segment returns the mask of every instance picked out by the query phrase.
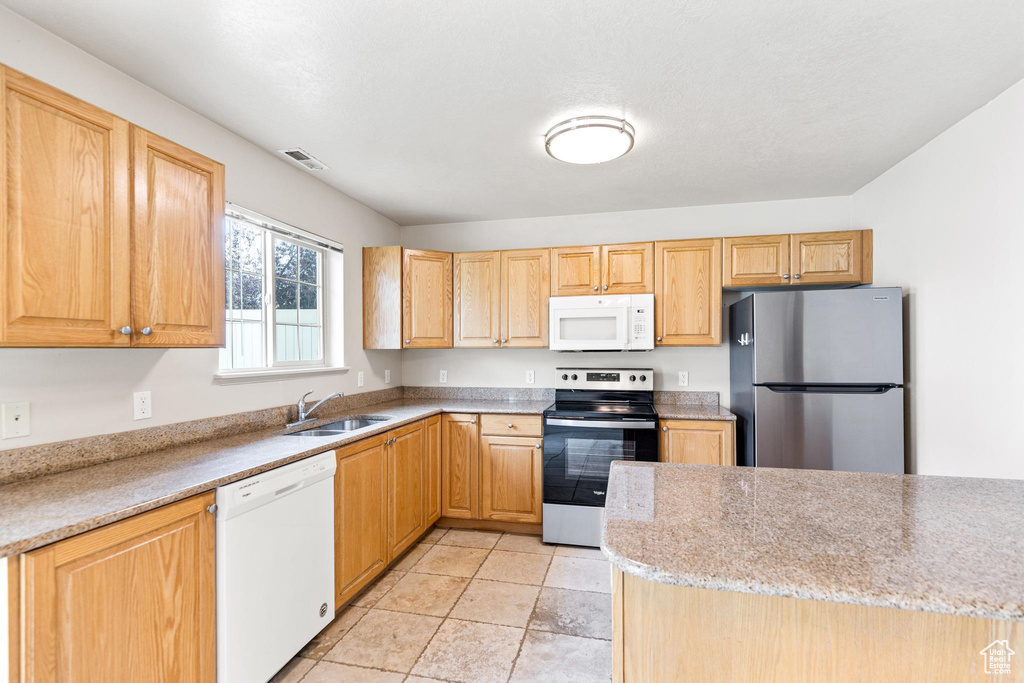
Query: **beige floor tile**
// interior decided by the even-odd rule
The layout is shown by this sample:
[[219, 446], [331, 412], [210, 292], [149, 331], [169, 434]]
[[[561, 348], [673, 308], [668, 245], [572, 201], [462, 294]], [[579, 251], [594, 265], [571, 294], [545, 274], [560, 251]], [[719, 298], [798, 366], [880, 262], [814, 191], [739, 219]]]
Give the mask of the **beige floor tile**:
[[429, 678], [418, 676], [409, 676], [405, 679], [405, 683], [447, 683], [441, 679]]
[[448, 530], [447, 528], [434, 527], [421, 541], [421, 543], [430, 544], [434, 544], [443, 537]]
[[373, 583], [352, 603], [356, 606], [367, 608], [373, 607], [398, 581], [406, 573], [401, 571], [391, 570], [381, 576]]
[[468, 579], [450, 576], [428, 574], [408, 573], [376, 604], [375, 608], [442, 617], [446, 616], [458, 599], [469, 582]]
[[512, 534], [505, 533], [494, 547], [495, 549], [516, 552], [522, 552], [539, 554], [544, 555], [553, 555], [557, 546], [543, 543], [540, 536], [534, 535]]
[[482, 549], [470, 548], [465, 548], [454, 546], [434, 545], [420, 560], [413, 568], [411, 572], [456, 576], [468, 578], [473, 576], [490, 551]]
[[576, 683], [603, 682], [612, 680], [612, 649], [610, 641], [593, 639], [528, 630], [510, 680], [516, 682], [554, 683], [564, 681]]
[[421, 542], [409, 549], [401, 559], [393, 565], [393, 569], [399, 571], [408, 571], [426, 554], [433, 545]]
[[607, 561], [569, 557], [561, 557], [556, 555], [552, 560], [543, 586], [606, 593], [611, 593], [610, 565]]
[[535, 585], [541, 585], [551, 558], [543, 555], [495, 550], [489, 555], [477, 574], [476, 578]]
[[317, 663], [314, 659], [295, 657], [270, 680], [270, 683], [298, 683]]
[[610, 594], [546, 587], [542, 589], [529, 625], [529, 629], [593, 638], [612, 639], [612, 602]]
[[338, 616], [299, 652], [298, 656], [319, 660], [343, 637], [369, 609], [352, 605], [344, 609], [342, 613]]
[[330, 661], [377, 668], [408, 673], [424, 648], [431, 639], [442, 619], [434, 617], [371, 609], [323, 659]]
[[319, 662], [302, 680], [302, 683], [400, 683], [404, 678], [404, 674], [384, 671], [340, 664], [327, 661]]
[[437, 545], [450, 545], [464, 547], [490, 549], [494, 547], [503, 534], [499, 532], [459, 529], [451, 529], [441, 539], [437, 541]]
[[412, 674], [444, 679], [485, 683], [493, 681], [506, 681], [522, 639], [523, 629], [451, 619], [446, 619], [412, 670]]
[[572, 546], [557, 546], [555, 553], [556, 556], [576, 557], [581, 558], [588, 559], [607, 560], [607, 558], [599, 548]]
[[523, 628], [528, 623], [540, 589], [535, 586], [474, 579], [466, 589], [449, 616], [455, 618]]

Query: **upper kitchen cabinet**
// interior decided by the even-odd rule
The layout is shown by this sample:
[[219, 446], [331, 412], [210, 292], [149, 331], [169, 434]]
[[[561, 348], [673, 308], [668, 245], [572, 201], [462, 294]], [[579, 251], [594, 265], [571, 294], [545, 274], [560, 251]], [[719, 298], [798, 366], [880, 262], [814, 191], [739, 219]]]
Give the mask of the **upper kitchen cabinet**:
[[501, 332], [500, 315], [500, 288], [501, 284], [500, 269], [501, 260], [499, 251], [454, 253], [454, 347], [498, 347]]
[[723, 286], [729, 287], [787, 285], [790, 280], [790, 235], [766, 235], [760, 236], [727, 238], [723, 239]]
[[654, 291], [654, 242], [602, 245], [601, 248], [601, 263], [602, 279], [601, 294], [633, 294], [650, 293]]
[[790, 235], [792, 279], [792, 284], [863, 284], [872, 282], [872, 244], [873, 234], [871, 230], [797, 234]]
[[546, 348], [548, 344], [548, 303], [550, 288], [550, 249], [501, 251], [501, 343], [502, 347]]
[[402, 246], [383, 246], [381, 247], [364, 247], [362, 251], [363, 341], [363, 349], [402, 349]]
[[127, 346], [131, 343], [130, 256], [130, 127], [126, 121], [16, 71], [0, 66], [0, 284], [0, 344], [11, 346]]
[[452, 253], [412, 249], [404, 249], [402, 271], [402, 329], [404, 348], [450, 348], [453, 344]]
[[550, 278], [551, 296], [570, 296], [594, 294], [599, 293], [601, 285], [601, 246], [583, 246], [581, 247], [560, 247], [551, 249], [551, 273]]
[[722, 272], [722, 240], [717, 238], [655, 242], [655, 343], [659, 346], [708, 346], [721, 344]]
[[132, 126], [134, 202], [132, 226], [133, 253], [132, 274], [134, 345], [158, 347], [197, 347], [220, 346], [224, 345], [224, 169], [223, 165], [143, 129]]

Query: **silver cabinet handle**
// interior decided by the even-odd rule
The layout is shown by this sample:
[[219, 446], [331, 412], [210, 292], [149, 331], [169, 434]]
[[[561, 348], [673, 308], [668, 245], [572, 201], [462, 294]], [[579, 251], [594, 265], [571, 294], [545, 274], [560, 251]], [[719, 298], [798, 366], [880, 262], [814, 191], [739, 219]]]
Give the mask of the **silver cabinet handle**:
[[492, 342], [493, 343], [497, 344], [498, 343], [498, 339], [493, 337]]
[[795, 274], [794, 277], [794, 279], [800, 279], [801, 277], [801, 275], [799, 274]]
[[405, 339], [404, 343], [407, 344], [411, 343], [411, 340], [409, 339]]
[[514, 428], [513, 427], [513, 423], [508, 423], [507, 427], [510, 429]]
[[543, 446], [539, 443], [535, 445], [535, 449], [539, 449]]
[[608, 290], [608, 285], [604, 285], [603, 288], [603, 290]]
[[663, 337], [660, 336], [656, 337], [656, 341], [660, 342], [661, 340], [662, 342], [662, 338]]
[[211, 514], [216, 514], [218, 507], [216, 503], [215, 503], [206, 507], [207, 512]]
[[132, 332], [132, 327], [127, 325], [121, 327], [119, 331], [123, 335], [130, 335]]
[[783, 279], [787, 279], [787, 281], [790, 277], [790, 275], [788, 274], [783, 274], [782, 277]]
[[501, 343], [504, 343], [508, 340], [505, 338], [501, 338]]
[[470, 424], [476, 424], [476, 419], [472, 419], [471, 421], [470, 419]]
[[662, 431], [667, 431], [667, 426], [662, 426]]
[[145, 336], [150, 336], [152, 333], [152, 328], [148, 326], [147, 326], [141, 329], [140, 333]]
[[596, 284], [593, 288], [593, 291], [598, 291], [599, 288]]

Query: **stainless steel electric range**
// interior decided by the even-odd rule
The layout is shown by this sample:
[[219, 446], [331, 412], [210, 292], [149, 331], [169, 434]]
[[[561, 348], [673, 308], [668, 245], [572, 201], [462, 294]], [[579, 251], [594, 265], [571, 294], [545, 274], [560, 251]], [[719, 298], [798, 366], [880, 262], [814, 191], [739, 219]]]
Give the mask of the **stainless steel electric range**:
[[658, 421], [653, 402], [654, 372], [649, 368], [557, 368], [556, 401], [543, 414], [543, 542], [599, 547], [603, 512], [611, 461], [618, 460], [658, 461]]

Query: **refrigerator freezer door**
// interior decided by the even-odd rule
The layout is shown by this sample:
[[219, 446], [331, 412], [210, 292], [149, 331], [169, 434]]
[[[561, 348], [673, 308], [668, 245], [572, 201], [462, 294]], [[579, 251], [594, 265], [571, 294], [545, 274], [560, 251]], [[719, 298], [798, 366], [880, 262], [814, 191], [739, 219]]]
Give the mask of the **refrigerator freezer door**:
[[902, 293], [901, 288], [866, 288], [862, 289], [768, 292], [753, 294], [753, 314], [754, 384], [778, 383], [809, 384], [903, 384]]
[[904, 402], [902, 388], [892, 388], [882, 393], [861, 393], [787, 392], [759, 386], [754, 389], [757, 418], [754, 426], [756, 443], [756, 466], [890, 473], [904, 473]]

